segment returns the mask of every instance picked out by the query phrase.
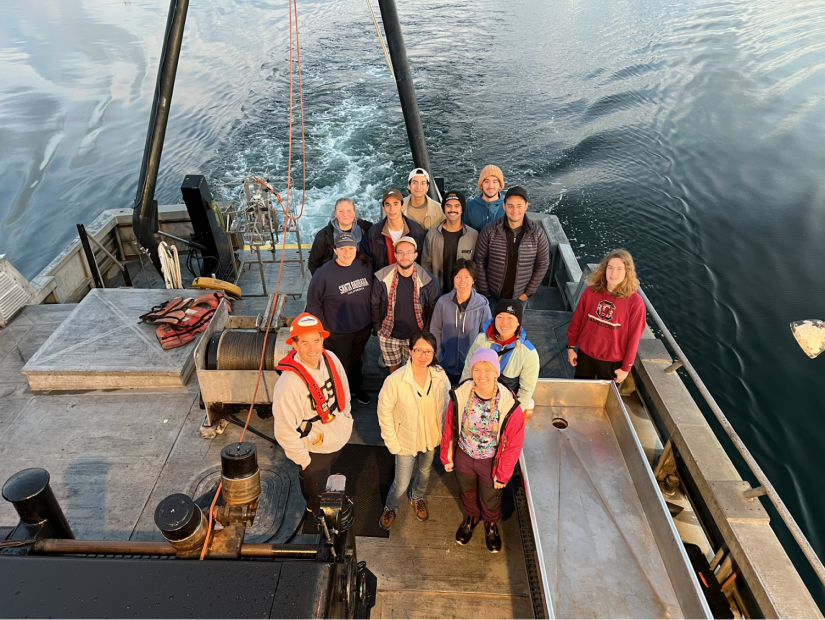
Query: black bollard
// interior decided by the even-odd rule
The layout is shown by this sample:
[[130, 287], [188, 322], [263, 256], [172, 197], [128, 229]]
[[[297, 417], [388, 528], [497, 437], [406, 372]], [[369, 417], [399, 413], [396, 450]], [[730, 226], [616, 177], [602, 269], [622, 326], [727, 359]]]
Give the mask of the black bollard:
[[225, 502], [231, 505], [246, 504], [255, 501], [261, 492], [260, 475], [257, 459], [257, 453], [255, 444], [248, 442], [228, 444], [221, 452], [221, 467], [223, 488], [222, 493]]
[[46, 470], [39, 468], [28, 468], [15, 474], [7, 480], [2, 489], [3, 498], [12, 503], [20, 518], [20, 524], [26, 526], [27, 530], [38, 538], [49, 538], [74, 539], [75, 537], [58, 503], [50, 486], [50, 475]]

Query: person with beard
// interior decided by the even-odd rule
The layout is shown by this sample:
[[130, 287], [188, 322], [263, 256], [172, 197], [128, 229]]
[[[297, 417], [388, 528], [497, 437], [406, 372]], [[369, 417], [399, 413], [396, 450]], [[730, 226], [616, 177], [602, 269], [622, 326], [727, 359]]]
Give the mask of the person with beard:
[[376, 272], [371, 291], [371, 313], [374, 330], [378, 335], [381, 352], [391, 375], [409, 358], [409, 339], [415, 331], [428, 329], [435, 304], [440, 296], [440, 290], [437, 280], [428, 272], [414, 262], [418, 255], [416, 240], [411, 237], [402, 237], [395, 242], [394, 252], [396, 263], [385, 267]]
[[334, 241], [335, 235], [345, 232], [351, 233], [359, 244], [364, 234], [372, 226], [371, 222], [358, 218], [353, 201], [348, 198], [339, 198], [336, 202], [331, 220], [326, 226], [319, 230], [314, 239], [308, 259], [308, 267], [312, 276], [323, 265], [331, 261], [334, 257]]
[[[568, 361], [575, 369], [575, 378], [613, 380], [620, 384], [632, 369], [641, 336], [646, 325], [646, 311], [644, 301], [638, 293], [639, 284], [632, 256], [625, 249], [616, 249], [607, 254], [594, 272], [576, 308], [568, 330]], [[577, 344], [579, 349], [577, 354], [575, 348]]]
[[480, 195], [473, 198], [468, 202], [462, 217], [463, 222], [475, 230], [479, 232], [488, 224], [504, 215], [503, 200], [500, 194], [505, 184], [503, 174], [500, 168], [494, 165], [486, 165], [479, 175], [478, 184]]
[[472, 260], [478, 236], [477, 232], [461, 221], [466, 202], [464, 194], [457, 191], [446, 192], [443, 201], [443, 209], [447, 219], [429, 230], [425, 239], [421, 264], [427, 270], [437, 278], [441, 287], [442, 295], [447, 293], [453, 289], [452, 277], [454, 264], [460, 259]]

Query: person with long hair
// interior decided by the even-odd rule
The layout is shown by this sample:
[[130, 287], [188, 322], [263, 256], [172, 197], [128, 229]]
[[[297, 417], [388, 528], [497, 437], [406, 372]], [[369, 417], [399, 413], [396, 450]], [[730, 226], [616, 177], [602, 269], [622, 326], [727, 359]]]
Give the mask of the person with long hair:
[[395, 475], [379, 523], [381, 528], [389, 530], [395, 521], [399, 507], [411, 481], [415, 478], [409, 497], [414, 513], [419, 521], [426, 521], [430, 515], [424, 498], [430, 475], [436, 447], [440, 444], [443, 421], [447, 403], [450, 384], [446, 374], [437, 364], [436, 341], [433, 335], [426, 331], [420, 330], [413, 333], [409, 341], [410, 359], [406, 364], [388, 376], [379, 394], [378, 416], [382, 437], [388, 450], [395, 456]]
[[594, 272], [576, 308], [568, 330], [568, 343], [567, 348], [569, 364], [575, 367], [575, 378], [614, 380], [619, 384], [626, 378], [633, 365], [641, 336], [646, 324], [646, 312], [644, 302], [638, 293], [639, 283], [632, 257], [626, 249], [615, 249], [607, 254]]
[[485, 524], [486, 546], [491, 553], [501, 551], [501, 539], [498, 526], [501, 516], [502, 490], [510, 480], [522, 449], [525, 423], [520, 404], [511, 390], [499, 378], [501, 369], [498, 354], [489, 348], [479, 348], [469, 361], [472, 377], [450, 392], [450, 399], [443, 429], [440, 457], [446, 471], [455, 471], [465, 516], [455, 535], [456, 542], [464, 546], [470, 541], [474, 529], [482, 519]]

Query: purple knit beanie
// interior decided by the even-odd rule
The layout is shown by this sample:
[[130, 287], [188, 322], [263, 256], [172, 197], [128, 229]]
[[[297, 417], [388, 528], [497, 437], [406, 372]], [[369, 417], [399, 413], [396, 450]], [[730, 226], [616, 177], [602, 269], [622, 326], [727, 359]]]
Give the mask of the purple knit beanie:
[[478, 362], [487, 362], [491, 364], [496, 372], [499, 376], [501, 372], [499, 360], [497, 353], [490, 349], [484, 348], [477, 349], [472, 358], [470, 366], [472, 368]]

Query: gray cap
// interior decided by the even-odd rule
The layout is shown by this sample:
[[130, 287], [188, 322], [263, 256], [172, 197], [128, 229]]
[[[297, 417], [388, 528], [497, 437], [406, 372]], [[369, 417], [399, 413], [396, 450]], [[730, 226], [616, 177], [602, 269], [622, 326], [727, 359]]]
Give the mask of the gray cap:
[[412, 244], [417, 252], [417, 243], [415, 239], [410, 236], [403, 236], [393, 243], [397, 249], [398, 244], [405, 242]]

